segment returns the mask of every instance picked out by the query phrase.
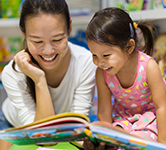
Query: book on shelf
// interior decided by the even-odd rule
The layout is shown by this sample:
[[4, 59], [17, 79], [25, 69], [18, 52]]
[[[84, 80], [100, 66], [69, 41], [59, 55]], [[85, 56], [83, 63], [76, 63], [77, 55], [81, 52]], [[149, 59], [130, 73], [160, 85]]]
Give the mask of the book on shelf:
[[19, 145], [27, 145], [32, 144], [39, 145], [54, 144], [60, 142], [78, 142], [83, 140], [81, 139], [87, 136], [88, 136], [93, 143], [96, 144], [100, 144], [98, 143], [102, 141], [104, 142], [108, 145], [114, 145], [122, 148], [129, 149], [135, 149], [158, 150], [166, 150], [166, 145], [153, 141], [152, 141], [135, 136], [128, 133], [124, 131], [112, 126], [112, 124], [106, 122], [100, 121], [95, 121], [91, 123], [88, 117], [82, 114], [74, 113], [62, 113], [49, 118], [34, 122], [30, 124], [18, 127], [16, 127], [0, 131], [0, 139], [2, 139], [14, 144]]

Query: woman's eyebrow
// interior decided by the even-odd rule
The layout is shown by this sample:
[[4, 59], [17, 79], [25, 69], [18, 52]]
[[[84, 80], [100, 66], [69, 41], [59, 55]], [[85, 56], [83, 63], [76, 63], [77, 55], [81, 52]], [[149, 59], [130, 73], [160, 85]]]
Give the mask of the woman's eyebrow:
[[58, 34], [53, 36], [53, 37], [64, 36], [65, 34], [66, 33], [62, 33]]
[[[64, 36], [65, 34], [66, 33], [62, 33], [58, 34], [53, 36], [53, 37]], [[37, 39], [42, 38], [42, 37], [37, 36], [33, 35], [29, 35], [29, 37], [34, 38], [39, 38]]]

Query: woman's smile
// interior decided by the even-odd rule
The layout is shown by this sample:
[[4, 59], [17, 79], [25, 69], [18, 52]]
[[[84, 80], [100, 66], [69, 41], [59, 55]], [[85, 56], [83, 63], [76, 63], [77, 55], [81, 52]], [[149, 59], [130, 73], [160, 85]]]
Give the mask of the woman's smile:
[[43, 60], [43, 61], [47, 62], [51, 62], [55, 60], [59, 54], [57, 54], [51, 57], [40, 56]]

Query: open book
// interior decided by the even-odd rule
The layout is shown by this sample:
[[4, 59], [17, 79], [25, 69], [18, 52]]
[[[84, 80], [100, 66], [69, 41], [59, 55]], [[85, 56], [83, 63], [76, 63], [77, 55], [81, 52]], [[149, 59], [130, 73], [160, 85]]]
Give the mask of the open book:
[[23, 126], [0, 131], [0, 139], [2, 139], [14, 144], [19, 145], [23, 145], [34, 144], [38, 145], [53, 144], [59, 142], [68, 142], [81, 141], [83, 137], [87, 136], [96, 144], [97, 144], [101, 141], [103, 141], [109, 145], [116, 145], [116, 146], [128, 149], [135, 149], [140, 150], [138, 149], [155, 150], [166, 150], [166, 145], [156, 142], [140, 138], [136, 136], [129, 134], [124, 131], [121, 130], [114, 127], [110, 124], [106, 122], [98, 121], [91, 123], [90, 122], [88, 117], [84, 115], [75, 113], [62, 113], [64, 114], [59, 114], [53, 117], [50, 117], [46, 119], [42, 120]]

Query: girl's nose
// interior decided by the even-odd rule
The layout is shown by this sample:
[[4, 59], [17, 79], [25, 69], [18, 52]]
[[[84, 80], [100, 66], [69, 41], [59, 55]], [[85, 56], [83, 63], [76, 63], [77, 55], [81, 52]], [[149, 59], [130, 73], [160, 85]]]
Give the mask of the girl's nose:
[[98, 66], [102, 68], [105, 66], [105, 62], [103, 60], [99, 60], [98, 62]]

